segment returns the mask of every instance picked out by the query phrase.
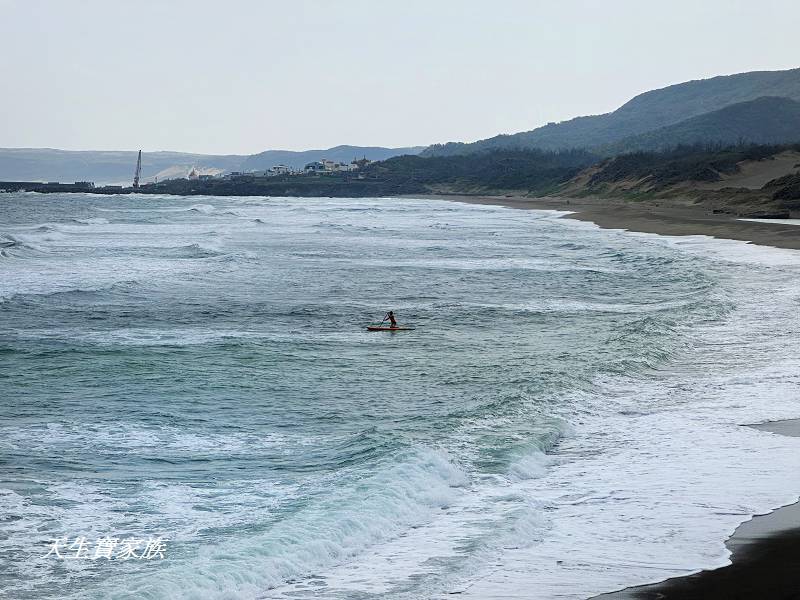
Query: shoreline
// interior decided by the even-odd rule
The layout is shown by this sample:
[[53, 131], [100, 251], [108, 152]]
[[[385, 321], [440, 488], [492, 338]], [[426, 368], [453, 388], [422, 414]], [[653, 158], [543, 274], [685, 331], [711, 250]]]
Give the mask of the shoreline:
[[537, 198], [505, 196], [424, 195], [407, 197], [448, 200], [472, 204], [502, 206], [525, 210], [553, 210], [568, 211], [572, 213], [563, 217], [594, 223], [602, 228], [624, 230], [670, 236], [704, 235], [722, 239], [728, 239], [785, 249], [800, 250], [800, 228], [796, 225], [742, 220], [729, 214], [713, 213], [709, 208], [687, 203], [683, 204], [676, 200], [638, 201], [590, 197], [586, 198], [547, 197]]
[[[800, 600], [800, 564], [795, 557], [800, 556], [800, 500], [740, 523], [724, 544], [731, 553], [729, 565], [671, 578], [660, 582], [631, 587], [595, 596], [590, 600], [727, 600], [759, 598], [778, 600]], [[702, 235], [785, 249], [800, 250], [800, 229], [795, 225], [743, 221], [730, 215], [714, 213], [705, 207], [651, 201], [643, 202], [593, 198], [540, 198], [442, 195], [426, 197], [483, 205], [496, 205], [525, 210], [550, 210], [571, 211], [565, 217], [593, 223], [602, 228], [672, 236]], [[800, 437], [800, 418], [744, 426], [777, 435]]]
[[[762, 515], [757, 515], [739, 525], [725, 543], [731, 554], [730, 558], [731, 564], [715, 569], [703, 570], [692, 574], [670, 578], [660, 582], [627, 588], [595, 596], [590, 600], [742, 600], [756, 598], [769, 598], [773, 600], [788, 600], [800, 598], [800, 570], [798, 566], [800, 551], [800, 501], [784, 506]], [[778, 435], [800, 437], [800, 418], [749, 425], [743, 425]]]

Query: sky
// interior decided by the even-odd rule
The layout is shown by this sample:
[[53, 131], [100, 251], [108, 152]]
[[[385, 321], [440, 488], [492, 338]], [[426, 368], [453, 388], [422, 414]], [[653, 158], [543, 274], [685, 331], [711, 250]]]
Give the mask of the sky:
[[796, 0], [691, 0], [651, 1], [384, 0], [0, 0], [0, 147], [44, 147], [83, 150], [170, 150], [216, 154], [247, 154], [270, 149], [302, 150], [346, 144], [400, 147], [450, 141], [472, 141], [503, 133], [515, 133], [581, 115], [607, 113], [641, 92], [689, 80], [755, 70], [774, 70], [800, 67], [800, 3]]

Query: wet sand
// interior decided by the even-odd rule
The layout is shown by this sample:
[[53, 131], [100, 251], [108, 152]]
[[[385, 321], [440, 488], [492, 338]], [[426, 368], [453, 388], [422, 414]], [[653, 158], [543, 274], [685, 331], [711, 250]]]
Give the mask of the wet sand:
[[638, 202], [622, 200], [591, 198], [565, 198], [549, 197], [541, 198], [443, 195], [429, 197], [475, 204], [504, 206], [521, 209], [549, 209], [575, 212], [567, 217], [592, 222], [604, 228], [619, 229], [665, 235], [706, 235], [719, 238], [746, 241], [761, 245], [800, 250], [800, 227], [793, 225], [744, 221], [727, 214], [714, 214], [709, 208], [676, 201], [644, 201]]

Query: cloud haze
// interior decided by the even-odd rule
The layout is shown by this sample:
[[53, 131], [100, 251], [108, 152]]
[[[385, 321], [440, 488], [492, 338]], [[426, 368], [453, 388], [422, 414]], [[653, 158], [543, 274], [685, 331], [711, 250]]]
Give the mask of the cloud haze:
[[628, 2], [418, 1], [391, 2], [237, 1], [83, 1], [6, 0], [1, 2], [0, 69], [5, 86], [0, 98], [0, 146], [81, 149], [165, 149], [213, 153], [248, 153], [270, 148], [301, 149], [345, 144], [401, 146], [483, 138], [501, 132], [514, 132], [579, 115], [608, 112], [642, 91], [687, 80], [743, 71], [800, 67], [800, 3], [793, 1], [680, 1], [665, 3]]

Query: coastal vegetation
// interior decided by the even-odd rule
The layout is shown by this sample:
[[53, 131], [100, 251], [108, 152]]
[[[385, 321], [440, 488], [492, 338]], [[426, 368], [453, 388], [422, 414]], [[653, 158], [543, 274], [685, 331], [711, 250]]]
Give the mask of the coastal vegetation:
[[[489, 193], [501, 190], [524, 194], [533, 193], [542, 194], [554, 191], [561, 185], [598, 160], [598, 156], [584, 150], [555, 151], [526, 150], [522, 151], [502, 151], [463, 156], [423, 158], [410, 154], [372, 163], [357, 171], [293, 174], [265, 177], [243, 175], [233, 178], [175, 179], [142, 186], [136, 191], [143, 193], [230, 195], [302, 196], [315, 197], [335, 196], [342, 197], [359, 197], [452, 192], [463, 193]], [[68, 186], [56, 187], [44, 184], [24, 189], [40, 191], [74, 191]], [[96, 193], [120, 193], [121, 188], [100, 188], [92, 190]]]
[[503, 150], [498, 151], [456, 156], [422, 158], [418, 156], [401, 156], [367, 166], [367, 172], [370, 177], [395, 182], [397, 186], [417, 189], [421, 186], [429, 189], [476, 190], [523, 190], [529, 193], [543, 193], [555, 190], [558, 186], [598, 160], [598, 156], [585, 150], [548, 151], [538, 150]]
[[[720, 182], [739, 171], [741, 164], [767, 161], [781, 153], [800, 152], [800, 144], [765, 145], [751, 144], [696, 144], [679, 146], [665, 151], [633, 152], [605, 159], [585, 150], [550, 151], [536, 150], [498, 151], [443, 157], [400, 156], [373, 163], [356, 172], [292, 175], [265, 178], [247, 177], [201, 181], [175, 180], [148, 186], [140, 191], [181, 194], [303, 196], [349, 196], [358, 197], [432, 193], [544, 195], [605, 195], [628, 196], [643, 192], [667, 195], [678, 190], [684, 194], [701, 184]], [[769, 182], [769, 188], [759, 192], [760, 197], [770, 200], [789, 198], [798, 184], [796, 178]]]
[[587, 188], [596, 188], [604, 184], [622, 181], [646, 181], [654, 190], [662, 190], [670, 186], [690, 182], [706, 182], [719, 181], [722, 175], [736, 173], [741, 162], [764, 160], [781, 152], [794, 150], [800, 152], [800, 144], [772, 145], [740, 144], [729, 146], [718, 144], [697, 144], [686, 146], [682, 145], [668, 150], [657, 152], [633, 152], [613, 157], [601, 163], [588, 180]]
[[667, 150], [682, 146], [704, 145], [779, 144], [800, 140], [800, 103], [789, 98], [775, 97], [762, 97], [751, 101], [739, 103], [668, 126], [627, 138], [597, 150], [604, 155], [617, 155], [629, 152]]
[[800, 173], [794, 173], [782, 177], [769, 182], [764, 188], [772, 193], [772, 198], [781, 202], [782, 206], [791, 210], [800, 210]]
[[[528, 196], [556, 195], [570, 197], [597, 196], [635, 199], [681, 197], [708, 203], [716, 209], [744, 214], [800, 210], [800, 144], [694, 144], [658, 151], [637, 151], [604, 158], [586, 150], [547, 151], [543, 150], [505, 150], [441, 157], [399, 156], [368, 164], [354, 171], [294, 174], [271, 176], [240, 175], [224, 178], [175, 179], [144, 185], [137, 189], [114, 186], [90, 188], [82, 184], [46, 184], [4, 182], [0, 187], [9, 191], [22, 189], [43, 192], [89, 191], [102, 194], [146, 193], [183, 195], [337, 197], [372, 197], [423, 194], [509, 195]], [[756, 182], [751, 178], [742, 184], [742, 168], [757, 173]]]

